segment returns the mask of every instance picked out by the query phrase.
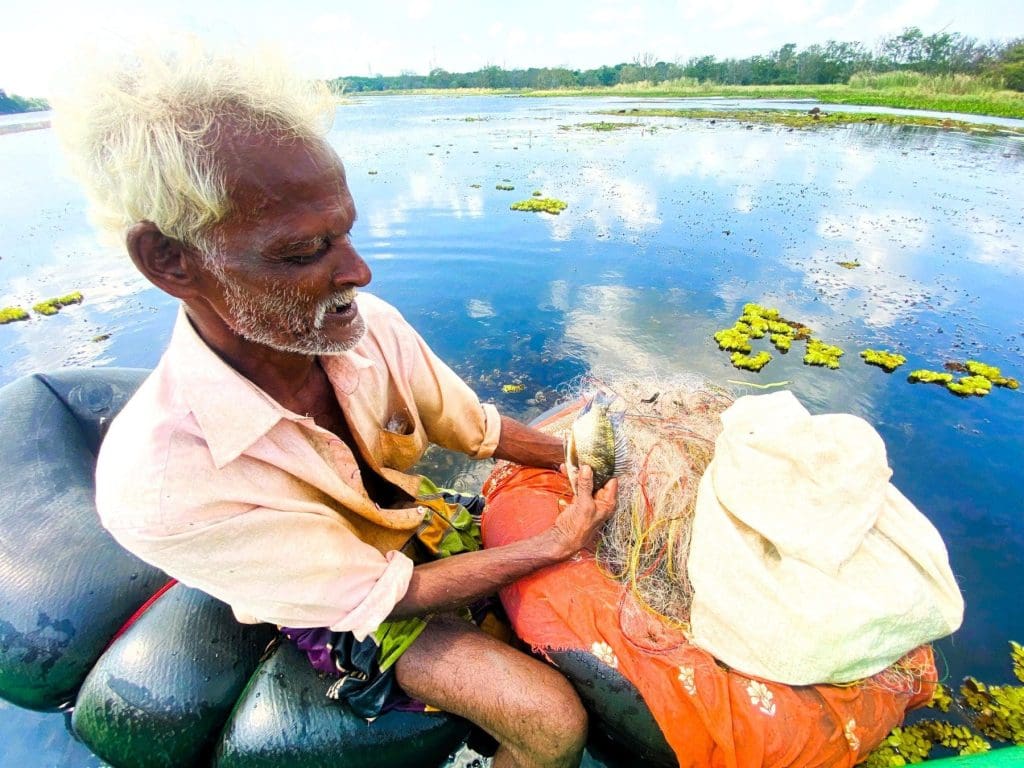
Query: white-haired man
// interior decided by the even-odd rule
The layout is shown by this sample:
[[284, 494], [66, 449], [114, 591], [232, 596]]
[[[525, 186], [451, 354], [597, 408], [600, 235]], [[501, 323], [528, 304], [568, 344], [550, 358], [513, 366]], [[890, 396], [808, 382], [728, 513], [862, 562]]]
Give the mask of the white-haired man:
[[[615, 483], [592, 497], [589, 472], [552, 528], [520, 544], [478, 551], [465, 507], [407, 471], [431, 442], [481, 458], [492, 456], [541, 467], [560, 463], [561, 444], [482, 405], [462, 381], [435, 356], [395, 309], [359, 289], [370, 283], [370, 270], [350, 242], [356, 211], [341, 162], [324, 138], [324, 93], [267, 65], [190, 51], [169, 61], [144, 57], [88, 84], [58, 106], [58, 125], [100, 222], [123, 237], [134, 264], [152, 284], [183, 302], [171, 342], [158, 367], [110, 428], [97, 468], [97, 502], [103, 522], [123, 545], [172, 576], [229, 603], [241, 621], [277, 623], [310, 657], [355, 673], [344, 678], [361, 712], [371, 716], [393, 678], [407, 695], [474, 721], [500, 742], [495, 765], [570, 765], [578, 762], [586, 736], [586, 715], [574, 691], [556, 671], [496, 640], [450, 613], [531, 572], [569, 558], [588, 543], [614, 506]], [[369, 669], [353, 669], [336, 648], [379, 642], [386, 636], [389, 652]], [[463, 551], [458, 557], [428, 558]]]

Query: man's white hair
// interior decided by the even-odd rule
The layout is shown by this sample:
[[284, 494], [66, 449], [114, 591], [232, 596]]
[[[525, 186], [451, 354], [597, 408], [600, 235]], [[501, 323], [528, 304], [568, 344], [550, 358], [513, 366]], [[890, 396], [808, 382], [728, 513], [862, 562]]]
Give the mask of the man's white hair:
[[212, 244], [206, 232], [231, 212], [231, 202], [217, 154], [218, 133], [226, 127], [267, 133], [279, 140], [317, 140], [326, 135], [333, 119], [335, 100], [324, 83], [303, 80], [275, 56], [264, 50], [244, 54], [213, 51], [190, 39], [169, 52], [138, 51], [93, 65], [66, 92], [55, 97], [55, 128], [69, 156], [73, 171], [86, 188], [95, 225], [122, 243], [128, 228], [139, 221], [151, 221], [166, 235], [200, 249], [207, 257]]

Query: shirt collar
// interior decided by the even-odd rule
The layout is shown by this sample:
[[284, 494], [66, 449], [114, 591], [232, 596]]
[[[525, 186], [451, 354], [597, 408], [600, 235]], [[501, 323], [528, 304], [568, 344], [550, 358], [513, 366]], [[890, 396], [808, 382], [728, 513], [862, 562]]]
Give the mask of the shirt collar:
[[[170, 365], [186, 403], [195, 417], [207, 443], [216, 466], [220, 468], [234, 460], [282, 419], [301, 421], [305, 418], [284, 408], [269, 395], [221, 359], [197, 333], [182, 306], [179, 310], [166, 358]], [[373, 361], [355, 349], [324, 359], [325, 369], [334, 386], [349, 395], [357, 387], [360, 369], [373, 365]]]

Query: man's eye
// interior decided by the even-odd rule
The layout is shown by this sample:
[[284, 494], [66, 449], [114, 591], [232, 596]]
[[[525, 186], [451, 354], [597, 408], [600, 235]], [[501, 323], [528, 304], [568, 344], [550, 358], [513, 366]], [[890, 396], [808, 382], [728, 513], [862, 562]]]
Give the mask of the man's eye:
[[307, 250], [291, 254], [287, 259], [290, 263], [299, 264], [307, 264], [315, 261], [325, 254], [330, 247], [330, 240], [324, 239], [320, 244], [311, 246], [312, 250]]

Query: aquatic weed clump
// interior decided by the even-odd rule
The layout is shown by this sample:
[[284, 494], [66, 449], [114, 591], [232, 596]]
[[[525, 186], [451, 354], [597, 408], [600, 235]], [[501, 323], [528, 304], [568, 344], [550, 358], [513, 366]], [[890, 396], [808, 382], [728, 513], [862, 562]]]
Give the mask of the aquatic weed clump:
[[498, 183], [500, 184], [496, 184], [495, 189], [501, 191], [512, 191], [515, 189], [514, 185], [502, 183]]
[[[1024, 745], [1024, 685], [989, 685], [967, 676], [961, 685], [955, 702], [947, 689], [939, 683], [932, 698], [926, 706], [948, 714], [956, 703], [956, 712], [966, 718], [967, 724], [956, 724], [941, 720], [925, 720], [912, 725], [894, 729], [863, 763], [868, 768], [887, 768], [921, 762], [930, 759], [932, 748], [937, 745], [957, 751], [962, 756], [990, 751], [991, 745], [984, 737], [1017, 745]], [[1024, 684], [1024, 647], [1011, 640], [1011, 660], [1015, 677]]]
[[513, 203], [510, 207], [511, 210], [534, 212], [542, 212], [557, 215], [568, 206], [565, 201], [552, 198], [532, 198]]
[[983, 377], [989, 380], [995, 385], [1011, 389], [1018, 389], [1019, 383], [1017, 380], [1009, 377], [1004, 377], [998, 367], [988, 365], [978, 361], [971, 360], [967, 360], [965, 366], [966, 369], [970, 374]]
[[21, 307], [13, 306], [0, 309], [0, 324], [6, 324], [14, 322], [23, 321], [29, 319], [29, 313]]
[[38, 314], [47, 316], [57, 314], [61, 308], [74, 304], [80, 304], [83, 300], [83, 296], [80, 292], [76, 291], [64, 296], [48, 299], [33, 305], [33, 310]]
[[947, 389], [955, 394], [962, 396], [985, 396], [991, 391], [993, 384], [989, 379], [979, 375], [974, 375], [961, 378], [958, 382], [948, 382], [946, 385]]
[[951, 373], [933, 371], [925, 369], [919, 369], [911, 372], [907, 378], [908, 382], [913, 383], [933, 383], [945, 385], [953, 381], [953, 377]]
[[746, 326], [746, 330], [739, 328], [739, 322], [736, 327], [721, 330], [715, 333], [714, 338], [718, 344], [720, 349], [724, 351], [729, 351], [747, 353], [753, 351], [750, 345], [749, 326]]
[[827, 367], [831, 369], [839, 369], [839, 358], [845, 353], [842, 349], [836, 346], [827, 344], [819, 339], [812, 338], [808, 341], [807, 350], [803, 360], [806, 365]]
[[885, 350], [880, 350], [868, 349], [861, 352], [860, 356], [864, 359], [867, 364], [878, 366], [890, 373], [905, 363], [907, 359], [903, 355]]
[[770, 353], [762, 351], [756, 355], [750, 356], [738, 352], [734, 352], [731, 357], [731, 361], [734, 366], [738, 368], [759, 372], [773, 358]]

